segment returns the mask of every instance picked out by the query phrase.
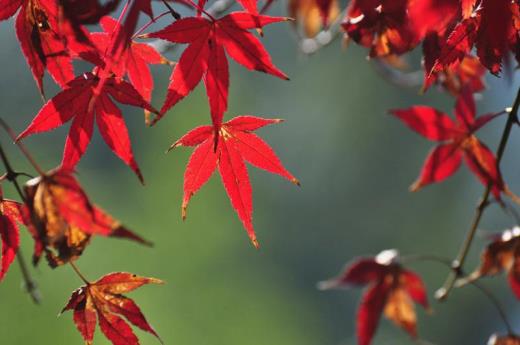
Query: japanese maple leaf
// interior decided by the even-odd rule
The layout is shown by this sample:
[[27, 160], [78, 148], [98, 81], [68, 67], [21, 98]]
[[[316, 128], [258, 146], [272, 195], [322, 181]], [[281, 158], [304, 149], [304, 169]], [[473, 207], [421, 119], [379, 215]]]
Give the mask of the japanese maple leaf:
[[80, 256], [88, 244], [92, 235], [116, 237], [129, 239], [145, 245], [151, 244], [123, 226], [100, 208], [91, 202], [79, 183], [69, 170], [56, 170], [27, 182], [25, 189], [30, 218], [26, 222], [35, 242], [35, 250], [33, 261], [36, 265], [44, 251], [52, 268], [76, 259]]
[[500, 234], [493, 237], [491, 243], [487, 245], [481, 256], [481, 263], [479, 268], [466, 278], [459, 280], [458, 284], [461, 285], [474, 281], [482, 277], [495, 275], [505, 271], [508, 273], [508, 280], [511, 288], [516, 297], [520, 300], [520, 227], [513, 227], [515, 228], [506, 230]]
[[357, 313], [357, 336], [359, 345], [369, 345], [375, 334], [382, 313], [397, 326], [403, 329], [413, 337], [417, 337], [416, 322], [416, 314], [414, 306], [414, 302], [429, 310], [426, 290], [421, 278], [413, 272], [405, 269], [399, 263], [397, 250], [387, 250], [380, 253], [374, 258], [361, 258], [348, 265], [338, 277], [320, 283], [318, 288], [326, 290], [344, 287], [370, 285], [363, 296]]
[[274, 66], [268, 53], [258, 39], [246, 30], [269, 24], [288, 20], [288, 18], [263, 16], [264, 15], [254, 16], [245, 12], [235, 12], [218, 19], [208, 19], [201, 17], [189, 17], [178, 20], [160, 31], [142, 36], [164, 39], [176, 43], [189, 43], [173, 70], [166, 100], [154, 124], [172, 107], [189, 94], [198, 84], [200, 80], [204, 80], [211, 111], [212, 121], [217, 131], [222, 122], [223, 115], [227, 108], [227, 103], [229, 84], [229, 74], [226, 53], [237, 62], [248, 69], [264, 72], [284, 79], [288, 79], [284, 73]]
[[476, 11], [470, 16], [459, 22], [450, 33], [448, 38], [442, 47], [438, 58], [433, 67], [432, 71], [438, 70], [456, 65], [476, 47], [477, 55], [484, 66], [492, 73], [496, 75], [500, 73], [503, 61], [509, 48], [517, 41], [518, 33], [518, 29], [515, 25], [515, 10], [519, 5], [508, 0], [483, 0]]
[[[124, 52], [120, 59], [118, 64], [113, 66], [114, 68], [112, 71], [116, 76], [121, 77], [128, 75], [130, 81], [135, 88], [147, 102], [150, 102], [153, 88], [153, 79], [148, 64], [169, 64], [170, 62], [166, 59], [151, 46], [147, 44], [130, 41], [129, 46]], [[114, 19], [110, 17], [102, 17], [100, 24], [104, 31], [103, 33], [95, 33], [91, 34], [91, 39], [101, 52], [105, 52], [109, 47], [111, 36], [120, 29], [120, 24]]]
[[16, 139], [20, 140], [35, 133], [52, 130], [72, 120], [72, 124], [66, 140], [62, 163], [64, 169], [73, 170], [85, 152], [91, 140], [95, 119], [98, 128], [105, 142], [116, 155], [135, 172], [142, 182], [143, 178], [135, 159], [131, 147], [128, 131], [120, 110], [113, 102], [112, 98], [121, 103], [135, 106], [157, 113], [152, 106], [148, 104], [132, 85], [120, 78], [112, 77], [107, 80], [100, 94], [95, 93], [99, 80], [93, 73], [86, 73], [67, 84], [66, 88], [46, 103], [35, 117], [32, 122]]
[[[462, 5], [461, 0], [414, 0], [409, 2], [408, 6], [408, 10], [411, 28], [415, 35], [420, 39], [424, 38], [429, 33], [434, 32], [444, 36], [445, 30], [449, 30], [455, 21], [460, 18], [461, 8]], [[465, 3], [463, 8], [467, 11], [470, 6]], [[462, 1], [467, 2], [467, 0]]]
[[486, 87], [483, 80], [487, 69], [482, 65], [477, 57], [469, 54], [464, 57], [459, 63], [452, 66], [445, 66], [441, 64], [435, 66], [441, 50], [441, 43], [443, 39], [436, 33], [431, 33], [425, 39], [423, 43], [423, 49], [425, 76], [423, 91], [426, 91], [432, 84], [439, 84], [446, 90], [455, 96], [459, 96], [462, 90], [467, 88], [473, 93], [481, 91]]
[[415, 106], [408, 109], [392, 110], [391, 113], [400, 119], [413, 130], [430, 140], [441, 143], [431, 151], [426, 160], [420, 175], [416, 182], [411, 186], [411, 190], [416, 191], [426, 185], [443, 181], [457, 171], [463, 158], [471, 171], [475, 174], [484, 185], [490, 185], [496, 198], [500, 198], [501, 191], [510, 194], [503, 182], [495, 156], [474, 134], [478, 130], [500, 114], [490, 114], [475, 118], [475, 105], [472, 93], [466, 88], [457, 99], [455, 110], [455, 122], [446, 114], [433, 108], [424, 106]]
[[291, 0], [288, 4], [288, 10], [289, 16], [296, 19], [294, 23], [296, 27], [301, 27], [305, 36], [310, 37], [316, 36], [322, 28], [327, 27], [329, 23], [337, 18], [339, 14], [339, 5], [337, 0]]
[[23, 216], [24, 210], [24, 206], [17, 202], [3, 198], [2, 189], [0, 186], [0, 235], [2, 247], [1, 253], [0, 274], [0, 282], [4, 277], [16, 256], [20, 242], [18, 224], [25, 224]]
[[512, 334], [504, 336], [500, 336], [496, 334], [495, 334], [490, 337], [490, 338], [487, 344], [488, 345], [520, 345], [520, 338], [516, 335]]
[[56, 0], [0, 0], [0, 21], [9, 18], [20, 8], [15, 24], [17, 36], [23, 52], [41, 94], [43, 94], [43, 76], [46, 69], [59, 86], [63, 86], [74, 77], [72, 62], [72, 58], [81, 58], [94, 63], [101, 63], [95, 50], [86, 39], [87, 32], [83, 27], [73, 28], [70, 23], [61, 16], [61, 8]]
[[138, 306], [133, 300], [123, 295], [147, 284], [162, 284], [161, 279], [142, 277], [130, 273], [118, 272], [106, 275], [94, 282], [90, 282], [74, 291], [67, 305], [63, 308], [62, 313], [69, 310], [73, 311], [73, 320], [78, 330], [87, 344], [92, 344], [97, 320], [102, 333], [115, 345], [139, 345], [139, 340], [127, 322], [159, 338], [156, 332], [148, 322]]
[[400, 55], [412, 49], [419, 42], [415, 38], [415, 34], [409, 30], [409, 26], [407, 12], [407, 6], [408, 0], [355, 0], [350, 2], [347, 13], [342, 26], [345, 31], [348, 38], [363, 46], [370, 48], [370, 57], [380, 57], [392, 55]]
[[192, 196], [206, 183], [217, 168], [221, 176], [223, 184], [232, 204], [244, 226], [254, 246], [258, 248], [258, 244], [252, 222], [252, 190], [245, 161], [257, 167], [286, 178], [295, 184], [299, 185], [298, 180], [286, 170], [270, 146], [252, 132], [267, 125], [279, 123], [280, 119], [266, 119], [250, 116], [238, 116], [222, 125], [216, 133], [213, 126], [202, 126], [194, 129], [172, 144], [171, 149], [178, 146], [197, 146], [191, 156], [184, 175], [184, 195], [182, 205], [182, 216], [185, 220], [188, 203]]

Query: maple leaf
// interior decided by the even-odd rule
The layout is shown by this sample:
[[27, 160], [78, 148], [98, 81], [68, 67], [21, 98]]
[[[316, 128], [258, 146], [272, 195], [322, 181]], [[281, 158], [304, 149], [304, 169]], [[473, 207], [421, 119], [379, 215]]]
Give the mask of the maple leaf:
[[487, 245], [481, 256], [481, 262], [480, 267], [467, 277], [459, 280], [457, 285], [461, 286], [474, 281], [482, 277], [496, 275], [504, 271], [508, 272], [508, 279], [511, 289], [517, 298], [520, 299], [520, 227], [514, 227], [492, 237], [492, 242]]
[[358, 0], [354, 0], [350, 2], [346, 16], [342, 24], [348, 39], [352, 39], [357, 43], [370, 49], [370, 57], [380, 57], [392, 55], [400, 55], [412, 49], [418, 42], [415, 37], [414, 33], [410, 31], [408, 22], [407, 11], [407, 6], [408, 0], [372, 0], [368, 1]]
[[472, 93], [466, 88], [457, 99], [455, 110], [456, 119], [455, 123], [447, 114], [433, 108], [425, 106], [416, 106], [406, 109], [389, 111], [394, 115], [419, 134], [430, 140], [441, 143], [431, 151], [426, 160], [420, 175], [416, 182], [411, 187], [411, 191], [416, 191], [426, 185], [443, 181], [457, 171], [463, 158], [470, 169], [485, 186], [492, 185], [492, 192], [498, 200], [501, 193], [511, 194], [503, 182], [495, 156], [473, 133], [501, 114], [487, 114], [475, 119], [476, 110]]
[[154, 278], [141, 277], [134, 274], [123, 272], [117, 272], [106, 275], [94, 282], [90, 282], [74, 291], [70, 299], [61, 312], [73, 311], [73, 320], [78, 330], [88, 345], [92, 344], [97, 320], [100, 328], [104, 335], [115, 345], [139, 345], [139, 340], [123, 317], [131, 324], [151, 334], [160, 339], [156, 331], [152, 328], [139, 308], [132, 299], [128, 298], [123, 295], [147, 284], [163, 284], [161, 280]]
[[66, 140], [62, 163], [62, 167], [67, 170], [73, 170], [85, 152], [91, 140], [95, 118], [99, 130], [105, 142], [118, 157], [133, 170], [142, 182], [143, 178], [132, 151], [128, 131], [120, 110], [114, 103], [111, 98], [121, 103], [140, 107], [154, 113], [158, 113], [135, 89], [132, 85], [121, 79], [113, 77], [107, 80], [100, 94], [95, 93], [99, 80], [93, 73], [86, 73], [67, 84], [66, 88], [55, 96], [45, 104], [27, 128], [16, 138], [19, 140], [36, 133], [52, 130], [72, 120], [72, 124]]
[[[148, 64], [170, 64], [170, 62], [159, 53], [151, 46], [147, 44], [130, 41], [128, 47], [121, 56], [118, 64], [113, 66], [114, 68], [112, 71], [116, 76], [121, 77], [128, 75], [130, 81], [135, 88], [147, 102], [150, 102], [153, 88], [153, 79]], [[109, 47], [110, 39], [120, 28], [120, 24], [114, 19], [110, 17], [102, 17], [100, 24], [104, 31], [103, 33], [91, 33], [91, 39], [101, 52], [105, 52]]]
[[462, 90], [466, 88], [474, 93], [481, 91], [485, 88], [484, 79], [486, 68], [480, 62], [478, 58], [472, 55], [467, 55], [462, 58], [461, 62], [452, 66], [443, 64], [435, 65], [441, 51], [441, 43], [443, 39], [436, 33], [432, 33], [427, 36], [423, 43], [423, 53], [424, 59], [425, 79], [422, 91], [426, 91], [429, 87], [435, 83], [440, 85], [446, 90], [454, 96], [459, 96]]
[[301, 26], [306, 37], [315, 37], [323, 28], [327, 28], [329, 23], [335, 20], [339, 15], [339, 5], [337, 0], [291, 0], [288, 4], [288, 10], [289, 16], [296, 19], [294, 22], [295, 26]]
[[45, 0], [21, 0], [17, 1], [7, 0], [0, 0], [0, 21], [9, 18], [20, 8], [15, 24], [16, 32], [21, 48], [33, 75], [41, 94], [43, 95], [43, 76], [46, 69], [58, 85], [63, 86], [74, 78], [72, 58], [80, 58], [96, 64], [102, 63], [93, 46], [86, 40], [87, 32], [83, 27], [75, 28], [61, 16], [61, 9], [57, 1]]
[[[429, 33], [434, 32], [442, 36], [448, 30], [450, 30], [454, 22], [459, 18], [461, 10], [461, 0], [415, 0], [408, 3], [408, 15], [410, 19], [410, 27], [419, 40], [423, 38]], [[468, 10], [469, 4], [465, 3], [464, 6], [464, 11]], [[466, 2], [468, 0], [462, 0]]]
[[[465, 58], [471, 51], [475, 47], [481, 63], [492, 73], [496, 75], [500, 73], [502, 67], [502, 63], [510, 46], [514, 52], [518, 41], [518, 36], [519, 28], [517, 27], [515, 18], [519, 5], [508, 0], [483, 0], [478, 7], [470, 16], [465, 15], [464, 19], [456, 24], [454, 28], [450, 31], [447, 39], [441, 48], [438, 58], [433, 66], [432, 71], [440, 70], [453, 67]], [[463, 4], [472, 8], [473, 4]]]
[[258, 244], [252, 222], [252, 190], [245, 161], [257, 167], [281, 176], [289, 180], [293, 183], [299, 185], [298, 180], [286, 170], [270, 146], [252, 132], [258, 129], [271, 124], [280, 123], [280, 119], [266, 119], [250, 116], [238, 116], [222, 125], [216, 133], [213, 126], [204, 126], [198, 127], [189, 132], [173, 144], [170, 149], [180, 146], [197, 146], [190, 158], [184, 176], [184, 195], [182, 205], [182, 218], [185, 219], [187, 207], [191, 198], [209, 179], [217, 167], [221, 176], [223, 184], [233, 206], [244, 226], [254, 246], [258, 248]]
[[323, 290], [370, 284], [363, 297], [357, 313], [357, 336], [359, 345], [370, 345], [377, 328], [382, 313], [397, 326], [409, 333], [413, 338], [417, 337], [416, 324], [416, 314], [414, 306], [414, 302], [419, 304], [428, 310], [428, 304], [426, 290], [420, 277], [413, 272], [405, 269], [400, 265], [397, 250], [385, 250], [373, 258], [360, 258], [349, 264], [338, 277], [318, 283], [318, 287]]
[[178, 20], [160, 31], [143, 35], [142, 37], [160, 38], [171, 42], [189, 44], [183, 53], [173, 70], [167, 96], [159, 116], [155, 118], [154, 123], [161, 119], [167, 111], [190, 93], [203, 78], [205, 85], [210, 106], [212, 121], [217, 131], [222, 122], [223, 115], [227, 108], [227, 103], [229, 84], [229, 74], [226, 53], [238, 63], [251, 70], [255, 70], [267, 73], [283, 79], [288, 79], [284, 73], [274, 66], [268, 53], [260, 42], [248, 29], [258, 28], [269, 24], [289, 20], [283, 17], [254, 16], [246, 12], [235, 12], [218, 19], [208, 19], [201, 17], [189, 17]]
[[88, 244], [92, 235], [97, 235], [124, 238], [132, 240], [145, 245], [151, 244], [126, 228], [96, 205], [91, 203], [86, 194], [77, 180], [70, 171], [60, 169], [52, 171], [45, 175], [29, 180], [24, 188], [27, 195], [30, 218], [26, 220], [30, 232], [35, 242], [35, 250], [33, 258], [34, 264], [38, 263], [41, 255], [45, 251], [50, 266], [55, 267], [76, 259], [80, 256]]
[[20, 240], [18, 224], [25, 224], [23, 217], [24, 209], [24, 205], [12, 200], [4, 199], [1, 186], [0, 187], [0, 236], [2, 245], [0, 269], [0, 281], [2, 281], [15, 258], [20, 244]]
[[500, 336], [496, 334], [493, 334], [490, 338], [487, 344], [488, 345], [520, 345], [520, 339], [518, 336], [513, 334], [505, 336]]

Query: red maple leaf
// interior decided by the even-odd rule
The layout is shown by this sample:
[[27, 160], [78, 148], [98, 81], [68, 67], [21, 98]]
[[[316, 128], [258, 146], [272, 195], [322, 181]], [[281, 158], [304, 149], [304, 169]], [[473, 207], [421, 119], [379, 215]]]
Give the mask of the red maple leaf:
[[[458, 22], [452, 30], [446, 32], [447, 38], [441, 47], [439, 55], [431, 70], [432, 73], [446, 68], [452, 68], [462, 61], [471, 51], [474, 46], [481, 63], [492, 73], [496, 75], [500, 73], [503, 61], [509, 49], [516, 51], [519, 29], [516, 24], [517, 20], [515, 17], [518, 12], [518, 3], [507, 0], [482, 0], [477, 9], [469, 16], [465, 15], [462, 21]], [[466, 12], [473, 8], [474, 2], [464, 3]], [[438, 12], [443, 16], [443, 12]]]
[[387, 250], [382, 252], [374, 258], [360, 258], [349, 264], [339, 276], [330, 280], [319, 283], [319, 288], [324, 290], [337, 288], [370, 284], [361, 301], [357, 316], [357, 336], [359, 345], [369, 345], [375, 333], [382, 314], [409, 333], [413, 337], [417, 337], [416, 324], [416, 313], [414, 307], [414, 302], [429, 310], [426, 290], [420, 277], [413, 272], [405, 269], [399, 264], [398, 253], [394, 250]]
[[216, 133], [213, 126], [202, 126], [194, 129], [172, 144], [171, 149], [180, 146], [197, 146], [191, 156], [184, 175], [184, 195], [182, 205], [182, 218], [186, 218], [186, 209], [191, 198], [209, 179], [217, 167], [221, 176], [223, 184], [232, 204], [244, 226], [254, 246], [258, 248], [258, 244], [252, 222], [252, 191], [246, 166], [245, 161], [257, 167], [281, 176], [298, 185], [298, 180], [286, 170], [270, 146], [252, 132], [267, 125], [279, 123], [280, 119], [266, 119], [250, 116], [238, 116], [222, 125]]
[[74, 291], [67, 305], [63, 308], [62, 313], [69, 310], [73, 311], [73, 321], [87, 344], [92, 344], [97, 319], [101, 332], [115, 345], [139, 345], [139, 340], [123, 317], [133, 325], [159, 338], [156, 332], [150, 325], [138, 306], [132, 299], [126, 297], [122, 294], [130, 292], [146, 284], [163, 284], [161, 280], [153, 278], [141, 277], [130, 273], [119, 272], [106, 275], [94, 282], [90, 282]]
[[5, 199], [3, 198], [2, 189], [0, 186], [0, 235], [2, 246], [1, 254], [0, 281], [4, 278], [9, 268], [16, 256], [19, 246], [20, 240], [18, 224], [25, 224], [23, 215], [25, 211], [24, 205], [14, 201]]
[[134, 157], [131, 147], [128, 131], [120, 110], [114, 103], [111, 98], [121, 103], [136, 106], [157, 113], [152, 106], [147, 103], [131, 84], [121, 79], [114, 77], [107, 79], [100, 94], [95, 93], [99, 80], [93, 73], [86, 73], [67, 84], [65, 89], [55, 96], [45, 104], [27, 128], [17, 137], [17, 141], [36, 133], [52, 130], [72, 120], [72, 124], [66, 140], [62, 163], [62, 167], [67, 170], [73, 170], [85, 152], [91, 140], [95, 119], [98, 128], [105, 142], [116, 155], [135, 172], [142, 182], [143, 178]]
[[495, 156], [474, 134], [478, 130], [500, 114], [487, 114], [475, 119], [476, 110], [472, 93], [466, 88], [457, 99], [455, 110], [455, 122], [446, 114], [433, 108], [425, 106], [415, 106], [408, 109], [398, 110], [392, 110], [391, 113], [400, 119], [413, 130], [430, 140], [441, 143], [431, 151], [424, 164], [421, 174], [415, 183], [411, 186], [411, 190], [415, 191], [428, 184], [443, 181], [457, 171], [463, 158], [470, 169], [479, 179], [483, 184], [492, 186], [492, 191], [496, 198], [500, 198], [500, 192], [509, 192], [503, 182]]
[[81, 58], [97, 64], [101, 63], [96, 51], [88, 42], [86, 29], [79, 26], [75, 28], [63, 17], [58, 1], [50, 0], [21, 0], [17, 1], [7, 0], [0, 0], [0, 20], [6, 19], [13, 15], [20, 8], [16, 21], [16, 33], [25, 57], [40, 91], [43, 95], [43, 76], [46, 69], [59, 86], [63, 86], [74, 78], [72, 58]]
[[[118, 64], [114, 65], [112, 71], [116, 76], [121, 77], [128, 75], [130, 81], [135, 88], [147, 102], [150, 102], [153, 88], [153, 79], [148, 64], [169, 64], [170, 62], [159, 53], [151, 46], [147, 44], [130, 41], [128, 48], [124, 50]], [[109, 48], [111, 37], [119, 31], [121, 26], [116, 20], [110, 17], [102, 17], [100, 24], [104, 31], [103, 33], [91, 33], [91, 39], [101, 52], [106, 52]]]
[[468, 89], [474, 93], [481, 91], [486, 87], [483, 80], [487, 69], [481, 64], [478, 58], [472, 55], [465, 55], [460, 62], [451, 66], [441, 64], [435, 65], [441, 51], [441, 42], [444, 40], [436, 33], [428, 34], [423, 42], [423, 48], [425, 79], [423, 89], [424, 92], [433, 84], [440, 84], [446, 90], [455, 96], [459, 95], [463, 89]]
[[260, 42], [248, 29], [258, 28], [269, 24], [289, 20], [283, 17], [255, 16], [245, 12], [235, 12], [218, 19], [198, 17], [189, 17], [178, 20], [160, 31], [145, 35], [141, 37], [151, 37], [164, 39], [176, 43], [185, 43], [190, 44], [183, 53], [173, 70], [166, 100], [161, 110], [161, 114], [155, 119], [154, 123], [158, 121], [167, 111], [190, 93], [198, 84], [202, 78], [205, 84], [210, 106], [212, 121], [217, 131], [222, 122], [223, 115], [227, 108], [227, 103], [229, 84], [229, 74], [226, 53], [243, 66], [249, 69], [268, 73], [283, 79], [287, 79], [286, 75], [274, 66], [268, 53]]

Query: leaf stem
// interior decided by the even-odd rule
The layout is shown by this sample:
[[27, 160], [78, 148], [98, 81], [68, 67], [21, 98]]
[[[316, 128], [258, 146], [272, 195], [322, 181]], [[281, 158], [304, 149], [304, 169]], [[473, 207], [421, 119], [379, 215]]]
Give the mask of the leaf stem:
[[[437, 290], [435, 296], [440, 301], [445, 301], [453, 288], [456, 280], [460, 277], [462, 268], [464, 264], [474, 239], [478, 226], [479, 225], [485, 210], [489, 204], [489, 200], [491, 193], [492, 185], [488, 184], [476, 208], [475, 213], [468, 232], [464, 240], [457, 256], [452, 263], [453, 270], [447, 278], [443, 286]], [[518, 120], [518, 112], [520, 105], [520, 87], [512, 108], [509, 112], [508, 117], [500, 142], [496, 155], [497, 157], [497, 165], [499, 166], [509, 139], [513, 126]]]
[[16, 144], [20, 150], [39, 175], [45, 175], [45, 173], [37, 163], [26, 147], [22, 142], [16, 140], [16, 136], [17, 137], [15, 133], [5, 121], [0, 117], [0, 127], [2, 127], [10, 137]]
[[81, 272], [76, 264], [72, 261], [69, 262], [71, 266], [80, 279], [87, 285], [89, 285], [91, 284]]

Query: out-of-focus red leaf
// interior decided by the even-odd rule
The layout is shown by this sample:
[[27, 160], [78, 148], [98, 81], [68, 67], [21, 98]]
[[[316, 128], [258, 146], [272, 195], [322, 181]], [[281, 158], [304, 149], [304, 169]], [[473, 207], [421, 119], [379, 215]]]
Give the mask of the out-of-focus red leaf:
[[392, 110], [391, 113], [400, 119], [412, 129], [428, 139], [441, 142], [428, 156], [418, 179], [411, 187], [411, 191], [416, 191], [428, 184], [442, 181], [457, 171], [462, 157], [470, 169], [485, 186], [492, 185], [492, 192], [498, 200], [502, 192], [509, 192], [503, 181], [494, 155], [474, 134], [477, 130], [500, 114], [486, 115], [475, 119], [475, 107], [473, 95], [469, 89], [465, 89], [457, 99], [456, 110], [456, 122], [452, 121], [448, 115], [430, 107], [418, 106], [402, 110]]
[[370, 345], [375, 334], [382, 314], [397, 326], [405, 330], [413, 338], [417, 337], [416, 324], [416, 315], [413, 302], [418, 303], [426, 309], [429, 309], [425, 287], [420, 277], [411, 271], [407, 270], [400, 265], [397, 250], [387, 250], [372, 258], [361, 258], [346, 266], [344, 270], [335, 278], [319, 283], [319, 288], [323, 290], [361, 285], [369, 285], [362, 298], [358, 310], [356, 325], [358, 341], [358, 345]]

